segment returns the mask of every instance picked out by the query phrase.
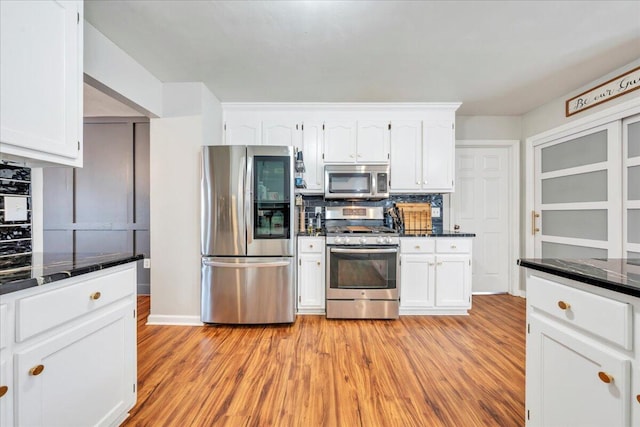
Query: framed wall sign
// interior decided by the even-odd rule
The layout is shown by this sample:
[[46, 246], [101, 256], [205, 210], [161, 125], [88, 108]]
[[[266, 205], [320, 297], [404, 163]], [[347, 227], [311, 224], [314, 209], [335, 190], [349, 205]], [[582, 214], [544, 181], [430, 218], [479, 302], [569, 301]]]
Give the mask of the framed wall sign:
[[628, 93], [640, 89], [640, 66], [597, 86], [566, 101], [565, 106], [565, 113], [567, 117]]

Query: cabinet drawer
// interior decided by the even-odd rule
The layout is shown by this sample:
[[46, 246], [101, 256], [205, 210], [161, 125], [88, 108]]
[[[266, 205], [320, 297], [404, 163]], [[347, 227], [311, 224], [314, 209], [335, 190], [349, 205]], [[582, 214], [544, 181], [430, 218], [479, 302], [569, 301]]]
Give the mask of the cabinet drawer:
[[325, 240], [321, 238], [300, 238], [298, 241], [298, 252], [303, 253], [322, 253], [323, 249], [325, 245]]
[[433, 253], [435, 249], [435, 239], [431, 238], [401, 238], [400, 241], [401, 254], [416, 253]]
[[546, 313], [554, 318], [561, 320], [592, 334], [619, 345], [628, 350], [632, 350], [632, 334], [633, 330], [631, 305], [587, 292], [535, 276], [531, 276], [527, 286], [527, 296], [528, 304], [535, 309]]
[[436, 242], [436, 251], [439, 253], [469, 253], [471, 250], [471, 240], [463, 238], [438, 238]]
[[[112, 272], [105, 270], [100, 276], [91, 278], [68, 286], [17, 300], [16, 305], [16, 341], [21, 342], [33, 336], [100, 308], [134, 293], [136, 281], [136, 269], [134, 267]], [[85, 276], [79, 276], [80, 280]]]

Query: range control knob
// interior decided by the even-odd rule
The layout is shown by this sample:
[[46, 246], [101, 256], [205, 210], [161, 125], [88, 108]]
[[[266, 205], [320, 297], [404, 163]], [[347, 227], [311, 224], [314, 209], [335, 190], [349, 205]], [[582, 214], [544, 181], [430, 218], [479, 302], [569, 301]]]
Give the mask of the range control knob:
[[349, 237], [344, 237], [344, 244], [349, 244], [350, 240]]
[[367, 238], [365, 237], [360, 237], [359, 239], [359, 243], [362, 244], [366, 244], [367, 242]]
[[385, 236], [384, 241], [386, 244], [390, 244], [392, 239], [390, 238], [392, 237], [386, 237]]
[[343, 244], [344, 242], [344, 238], [340, 236], [339, 236], [335, 238], [335, 243], [338, 244]]
[[379, 237], [377, 237], [376, 242], [377, 243], [381, 244], [385, 243], [385, 238], [381, 236]]

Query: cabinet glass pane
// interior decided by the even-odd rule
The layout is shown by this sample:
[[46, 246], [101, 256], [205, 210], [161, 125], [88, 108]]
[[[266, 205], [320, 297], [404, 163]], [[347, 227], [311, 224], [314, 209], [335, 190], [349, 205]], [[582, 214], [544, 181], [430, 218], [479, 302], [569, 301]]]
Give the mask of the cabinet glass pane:
[[640, 259], [640, 252], [636, 252], [628, 251], [627, 254], [627, 258], [630, 259]]
[[630, 243], [640, 243], [640, 209], [628, 209], [627, 212], [628, 217], [627, 218], [627, 241]]
[[586, 202], [607, 201], [607, 170], [602, 170], [593, 172], [546, 179], [542, 180], [542, 204], [557, 203]]
[[542, 173], [547, 172], [607, 161], [607, 131], [603, 130], [596, 133], [587, 135], [548, 147], [541, 150], [541, 163]]
[[563, 258], [567, 259], [602, 258], [608, 258], [608, 253], [607, 249], [595, 248], [580, 246], [546, 242], [542, 242], [542, 258]]
[[542, 234], [549, 236], [556, 236], [577, 238], [606, 241], [608, 239], [607, 216], [607, 210], [573, 210], [551, 211], [547, 210], [542, 212]]
[[640, 166], [635, 166], [627, 168], [628, 172], [627, 182], [628, 184], [628, 189], [627, 200], [640, 200]]
[[640, 122], [636, 122], [628, 125], [628, 158], [636, 157], [640, 156]]

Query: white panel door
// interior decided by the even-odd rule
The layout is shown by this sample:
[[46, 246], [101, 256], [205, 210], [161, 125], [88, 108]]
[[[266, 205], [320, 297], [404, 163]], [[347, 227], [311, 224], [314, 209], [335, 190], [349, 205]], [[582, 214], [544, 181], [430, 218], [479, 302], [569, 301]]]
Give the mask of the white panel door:
[[357, 130], [355, 121], [346, 121], [344, 122], [326, 122], [324, 126], [324, 163], [356, 163], [356, 132]]
[[357, 162], [381, 163], [385, 163], [389, 162], [390, 152], [390, 126], [388, 121], [358, 121], [357, 136]]
[[392, 192], [401, 191], [419, 191], [422, 187], [422, 121], [393, 121], [391, 127], [390, 187]]
[[299, 136], [300, 138], [299, 124], [291, 122], [283, 123], [284, 122], [266, 121], [262, 121], [262, 145], [289, 146], [299, 146]]
[[429, 308], [434, 306], [435, 292], [435, 256], [431, 254], [402, 254], [401, 259], [400, 274], [401, 278], [400, 295], [400, 304], [401, 308]]
[[325, 308], [325, 279], [323, 253], [318, 254], [299, 254], [298, 279], [299, 294], [298, 301], [298, 311], [310, 311], [323, 312]]
[[72, 159], [78, 157], [80, 148], [82, 119], [81, 103], [82, 95], [82, 29], [81, 22], [82, 2], [46, 1], [0, 1], [0, 141], [10, 145], [2, 150], [13, 154], [13, 148], [22, 147], [45, 153], [63, 156]]
[[437, 307], [470, 307], [471, 272], [470, 259], [468, 255], [436, 255], [436, 275], [435, 298], [435, 303]]
[[452, 192], [454, 188], [455, 141], [454, 130], [454, 122], [449, 120], [442, 120], [438, 121], [423, 121], [423, 156], [422, 160], [423, 166], [423, 189], [431, 191], [444, 192]]
[[509, 147], [456, 147], [456, 192], [452, 194], [453, 214], [453, 223], [460, 225], [462, 231], [474, 232], [476, 236], [473, 240], [473, 256], [472, 289], [473, 293], [505, 293], [509, 291], [509, 274], [510, 264], [509, 251], [511, 228], [509, 222], [510, 193], [509, 188], [510, 167], [509, 162]]

